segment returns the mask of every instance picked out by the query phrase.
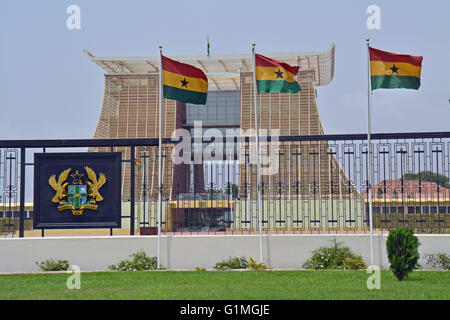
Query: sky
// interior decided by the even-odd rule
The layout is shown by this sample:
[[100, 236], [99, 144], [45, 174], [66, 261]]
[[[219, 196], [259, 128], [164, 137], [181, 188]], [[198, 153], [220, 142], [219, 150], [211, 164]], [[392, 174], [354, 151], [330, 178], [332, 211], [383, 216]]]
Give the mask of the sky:
[[[44, 0], [38, 1], [0, 0], [0, 140], [21, 139], [69, 139], [92, 138], [99, 118], [104, 90], [104, 71], [86, 57], [81, 50], [85, 49], [97, 56], [158, 56], [158, 45], [163, 44], [165, 54], [169, 56], [206, 54], [206, 39], [208, 34], [211, 45], [211, 55], [251, 53], [251, 43], [255, 42], [258, 53], [326, 51], [332, 43], [336, 44], [334, 77], [329, 85], [318, 87], [318, 110], [326, 134], [367, 133], [367, 55], [365, 38], [370, 38], [371, 46], [385, 51], [423, 56], [421, 86], [419, 90], [376, 90], [373, 94], [372, 132], [423, 132], [450, 131], [450, 0], [415, 1], [349, 0], [296, 1], [278, 0], [177, 1], [160, 0], [146, 1], [106, 1], [96, 0], [82, 1]], [[66, 22], [70, 15], [66, 11], [71, 4], [80, 7], [80, 30], [67, 29]], [[370, 4], [380, 7], [380, 29], [369, 30], [366, 23], [371, 14], [365, 12]]]

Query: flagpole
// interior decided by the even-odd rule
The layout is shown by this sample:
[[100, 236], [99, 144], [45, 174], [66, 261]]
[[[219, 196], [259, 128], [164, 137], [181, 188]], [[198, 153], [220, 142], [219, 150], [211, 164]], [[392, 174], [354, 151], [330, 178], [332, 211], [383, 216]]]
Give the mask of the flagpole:
[[369, 210], [369, 218], [370, 240], [370, 253], [371, 265], [375, 264], [374, 263], [374, 256], [373, 233], [373, 224], [372, 201], [372, 189], [371, 180], [372, 176], [371, 145], [371, 89], [370, 66], [370, 61], [369, 38], [366, 39], [367, 49], [367, 55], [368, 77], [368, 137], [368, 176], [367, 180], [368, 186]]
[[254, 77], [253, 75], [254, 81], [254, 105], [255, 121], [255, 125], [256, 135], [255, 133], [256, 141], [256, 147], [257, 169], [257, 187], [258, 209], [259, 231], [260, 258], [260, 262], [263, 262], [263, 252], [262, 229], [262, 217], [261, 194], [260, 172], [259, 149], [259, 140], [258, 119], [257, 96], [256, 68], [255, 49], [255, 43], [253, 43], [252, 46], [253, 71]]
[[160, 55], [159, 78], [159, 133], [158, 156], [158, 214], [158, 231], [157, 252], [157, 269], [160, 269], [160, 251], [161, 229], [162, 207], [162, 92], [163, 88], [162, 81], [162, 45], [159, 46], [160, 51]]

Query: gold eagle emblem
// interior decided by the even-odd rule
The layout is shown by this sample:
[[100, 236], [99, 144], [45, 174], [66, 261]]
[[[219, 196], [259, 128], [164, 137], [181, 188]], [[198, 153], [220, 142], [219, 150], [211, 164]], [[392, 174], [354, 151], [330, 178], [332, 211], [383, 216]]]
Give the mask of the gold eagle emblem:
[[66, 197], [65, 190], [65, 189], [68, 184], [69, 183], [63, 183], [66, 181], [71, 170], [71, 168], [68, 169], [64, 170], [59, 176], [57, 182], [56, 179], [56, 175], [52, 175], [49, 179], [49, 183], [50, 185], [56, 192], [55, 196], [53, 197], [51, 201], [55, 203], [59, 203], [62, 198]]
[[86, 181], [90, 188], [89, 191], [90, 191], [89, 196], [93, 198], [98, 202], [103, 200], [103, 197], [100, 195], [99, 190], [106, 182], [106, 177], [104, 173], [100, 173], [99, 176], [98, 181], [97, 178], [96, 173], [90, 168], [86, 166], [86, 167], [83, 168], [86, 170], [88, 177], [91, 181]]
[[[94, 170], [86, 166], [84, 168], [90, 181], [84, 183], [82, 178], [85, 174], [80, 174], [77, 169], [75, 174], [70, 175], [73, 179], [72, 184], [66, 182], [72, 169], [73, 168], [68, 168], [61, 173], [56, 182], [56, 175], [51, 175], [48, 181], [50, 186], [56, 191], [56, 193], [51, 201], [59, 204], [57, 211], [72, 210], [73, 215], [81, 215], [85, 209], [94, 210], [98, 210], [97, 202], [101, 202], [105, 199], [100, 195], [99, 190], [107, 181], [105, 173], [100, 173], [97, 180], [97, 175]], [[86, 189], [89, 185], [89, 191]]]

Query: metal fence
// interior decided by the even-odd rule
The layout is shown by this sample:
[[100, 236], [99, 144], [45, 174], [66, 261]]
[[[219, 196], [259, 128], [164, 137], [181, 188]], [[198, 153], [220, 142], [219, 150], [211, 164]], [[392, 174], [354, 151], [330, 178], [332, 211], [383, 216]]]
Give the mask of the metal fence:
[[[408, 227], [422, 233], [448, 233], [450, 226], [450, 184], [449, 180], [450, 158], [450, 132], [417, 133], [372, 134], [372, 168], [368, 168], [368, 156], [367, 135], [336, 135], [268, 137], [268, 154], [275, 150], [276, 170], [261, 177], [262, 227], [266, 233], [345, 233], [368, 232], [368, 175], [372, 172], [373, 216], [374, 229], [387, 230], [398, 227]], [[168, 159], [164, 160], [162, 191], [163, 196], [162, 215], [162, 233], [167, 234], [248, 234], [258, 231], [257, 178], [251, 136], [233, 139], [233, 146], [223, 143], [224, 157], [206, 158], [202, 152], [201, 162], [195, 162], [192, 154], [184, 164], [176, 164]], [[31, 175], [25, 178], [26, 166], [33, 166], [29, 152], [44, 152], [50, 148], [93, 148], [122, 151], [125, 170], [122, 181], [123, 199], [123, 227], [130, 229], [130, 234], [155, 234], [158, 219], [157, 208], [158, 180], [157, 139], [122, 139], [94, 140], [0, 141], [0, 216], [2, 232], [17, 232], [23, 237], [26, 219], [32, 219], [32, 209], [25, 207], [26, 185], [33, 182]], [[178, 141], [163, 138], [164, 157], [170, 158]], [[135, 167], [134, 158], [142, 159], [143, 166]], [[204, 146], [212, 140], [203, 140]]]

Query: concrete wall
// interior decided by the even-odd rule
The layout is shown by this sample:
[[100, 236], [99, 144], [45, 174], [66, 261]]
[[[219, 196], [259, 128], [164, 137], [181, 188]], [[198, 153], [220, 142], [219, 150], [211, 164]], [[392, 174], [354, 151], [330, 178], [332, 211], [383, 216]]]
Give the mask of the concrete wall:
[[[116, 263], [142, 248], [150, 256], [156, 256], [157, 250], [157, 236], [109, 236], [103, 237], [20, 238], [0, 239], [0, 272], [27, 272], [40, 271], [35, 263], [49, 258], [69, 260], [70, 264], [79, 265], [82, 271], [107, 269], [108, 265]], [[199, 236], [161, 236], [161, 265], [169, 269], [193, 269], [197, 267], [212, 268], [215, 263], [227, 257], [240, 256], [250, 256], [259, 260], [259, 235]], [[322, 246], [330, 246], [333, 238], [352, 248], [354, 252], [362, 255], [367, 264], [370, 264], [370, 250], [369, 235], [349, 235], [263, 235], [263, 243], [265, 262], [273, 268], [301, 268], [302, 263], [311, 256], [311, 251]], [[418, 235], [421, 244], [420, 249], [420, 254], [442, 252], [450, 254], [450, 235]], [[375, 263], [384, 269], [389, 267], [386, 254], [385, 243], [387, 235], [374, 235]], [[424, 265], [424, 261], [420, 260], [420, 264]]]

